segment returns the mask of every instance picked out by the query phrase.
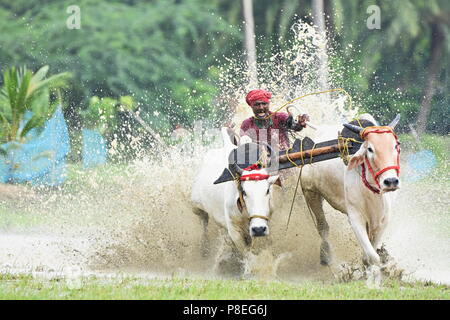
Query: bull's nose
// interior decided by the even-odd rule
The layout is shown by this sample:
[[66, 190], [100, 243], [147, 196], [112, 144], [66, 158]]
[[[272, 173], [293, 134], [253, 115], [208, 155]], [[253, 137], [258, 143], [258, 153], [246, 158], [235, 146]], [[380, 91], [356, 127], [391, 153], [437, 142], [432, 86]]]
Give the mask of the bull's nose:
[[390, 188], [394, 188], [398, 187], [399, 183], [399, 179], [395, 177], [390, 177], [392, 178], [386, 178], [383, 182], [386, 187]]
[[253, 236], [257, 237], [261, 236], [265, 236], [266, 235], [267, 227], [265, 226], [261, 226], [257, 227], [252, 227], [252, 232]]

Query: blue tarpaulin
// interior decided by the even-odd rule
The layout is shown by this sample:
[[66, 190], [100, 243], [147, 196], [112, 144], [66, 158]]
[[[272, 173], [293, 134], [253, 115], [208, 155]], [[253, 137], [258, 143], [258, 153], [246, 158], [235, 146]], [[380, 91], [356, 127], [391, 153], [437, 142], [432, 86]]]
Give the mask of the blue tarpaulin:
[[422, 179], [429, 175], [437, 164], [437, 160], [435, 156], [431, 150], [422, 150], [422, 151], [412, 154], [407, 158], [407, 164], [410, 171], [407, 178], [408, 181], [417, 181]]
[[106, 141], [98, 131], [86, 129], [83, 129], [82, 131], [83, 141], [82, 160], [84, 168], [94, 167], [106, 163], [107, 157], [107, 150]]
[[[6, 155], [0, 155], [0, 182], [7, 183], [23, 183], [28, 182], [35, 186], [43, 185], [46, 186], [56, 186], [62, 184], [66, 178], [66, 157], [70, 150], [70, 141], [67, 127], [62, 110], [59, 106], [51, 118], [45, 122], [43, 130], [33, 129], [26, 135], [24, 143], [10, 142], [2, 145], [1, 148], [6, 151]], [[31, 113], [27, 113], [26, 118], [31, 117]]]

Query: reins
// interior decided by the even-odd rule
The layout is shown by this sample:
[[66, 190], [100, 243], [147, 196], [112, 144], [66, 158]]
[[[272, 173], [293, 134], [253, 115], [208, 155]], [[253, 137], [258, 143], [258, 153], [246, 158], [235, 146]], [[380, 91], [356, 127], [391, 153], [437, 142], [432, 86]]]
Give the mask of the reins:
[[[301, 185], [303, 191], [302, 183], [301, 179], [302, 173], [303, 168], [305, 164], [305, 160], [302, 153], [301, 152], [302, 156], [300, 159], [301, 161], [301, 165], [297, 165], [289, 156], [289, 151], [293, 148], [288, 148], [290, 149], [286, 149], [286, 156], [289, 161], [295, 166], [300, 169], [299, 174], [294, 192], [293, 198], [291, 204], [286, 227], [287, 232], [288, 228], [293, 208], [299, 184]], [[310, 213], [312, 219], [314, 223], [315, 225], [316, 223], [311, 210], [308, 204], [309, 203], [306, 203]], [[300, 152], [304, 151], [303, 150], [303, 140], [300, 140]], [[310, 162], [309, 164], [312, 164], [313, 160], [313, 156], [311, 151]], [[314, 150], [315, 146], [315, 144], [314, 143], [312, 150]]]
[[324, 91], [309, 93], [293, 99], [287, 102], [276, 110], [276, 111], [271, 114], [270, 114], [264, 118], [266, 120], [270, 118], [277, 112], [284, 108], [295, 101], [299, 100], [306, 97], [313, 95], [316, 95], [326, 93], [339, 91], [344, 93], [349, 99], [349, 109], [351, 109], [352, 104], [352, 100], [351, 96], [345, 89], [341, 88], [334, 88], [336, 89], [332, 89]]

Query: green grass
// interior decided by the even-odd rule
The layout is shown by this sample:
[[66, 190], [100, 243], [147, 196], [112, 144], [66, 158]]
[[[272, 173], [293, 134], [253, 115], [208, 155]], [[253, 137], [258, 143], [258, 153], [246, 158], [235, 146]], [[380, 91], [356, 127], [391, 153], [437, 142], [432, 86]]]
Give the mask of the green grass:
[[273, 300], [290, 299], [420, 299], [450, 299], [450, 290], [448, 286], [425, 283], [408, 283], [390, 280], [385, 283], [381, 289], [369, 289], [363, 281], [357, 281], [346, 283], [325, 284], [320, 282], [289, 283], [280, 281], [264, 282], [252, 280], [216, 280], [194, 279], [161, 279], [145, 280], [131, 277], [110, 279], [106, 280], [93, 277], [82, 278], [79, 282], [71, 283], [62, 278], [53, 280], [40, 279], [27, 275], [22, 276], [3, 274], [0, 278], [0, 299], [93, 299], [97, 300], [110, 299], [156, 299], [160, 300], [193, 299], [206, 299], [210, 300], [227, 299], [269, 299]]

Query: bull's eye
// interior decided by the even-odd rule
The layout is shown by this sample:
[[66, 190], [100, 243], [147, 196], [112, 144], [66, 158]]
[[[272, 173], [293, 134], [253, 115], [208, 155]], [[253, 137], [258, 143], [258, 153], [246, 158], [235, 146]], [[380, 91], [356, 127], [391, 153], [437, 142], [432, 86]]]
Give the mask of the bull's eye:
[[243, 190], [242, 189], [242, 194], [243, 196], [247, 196], [246, 192]]
[[372, 153], [373, 153], [373, 149], [370, 147], [368, 147], [368, 151]]
[[270, 188], [268, 188], [266, 194], [267, 196], [269, 194]]

